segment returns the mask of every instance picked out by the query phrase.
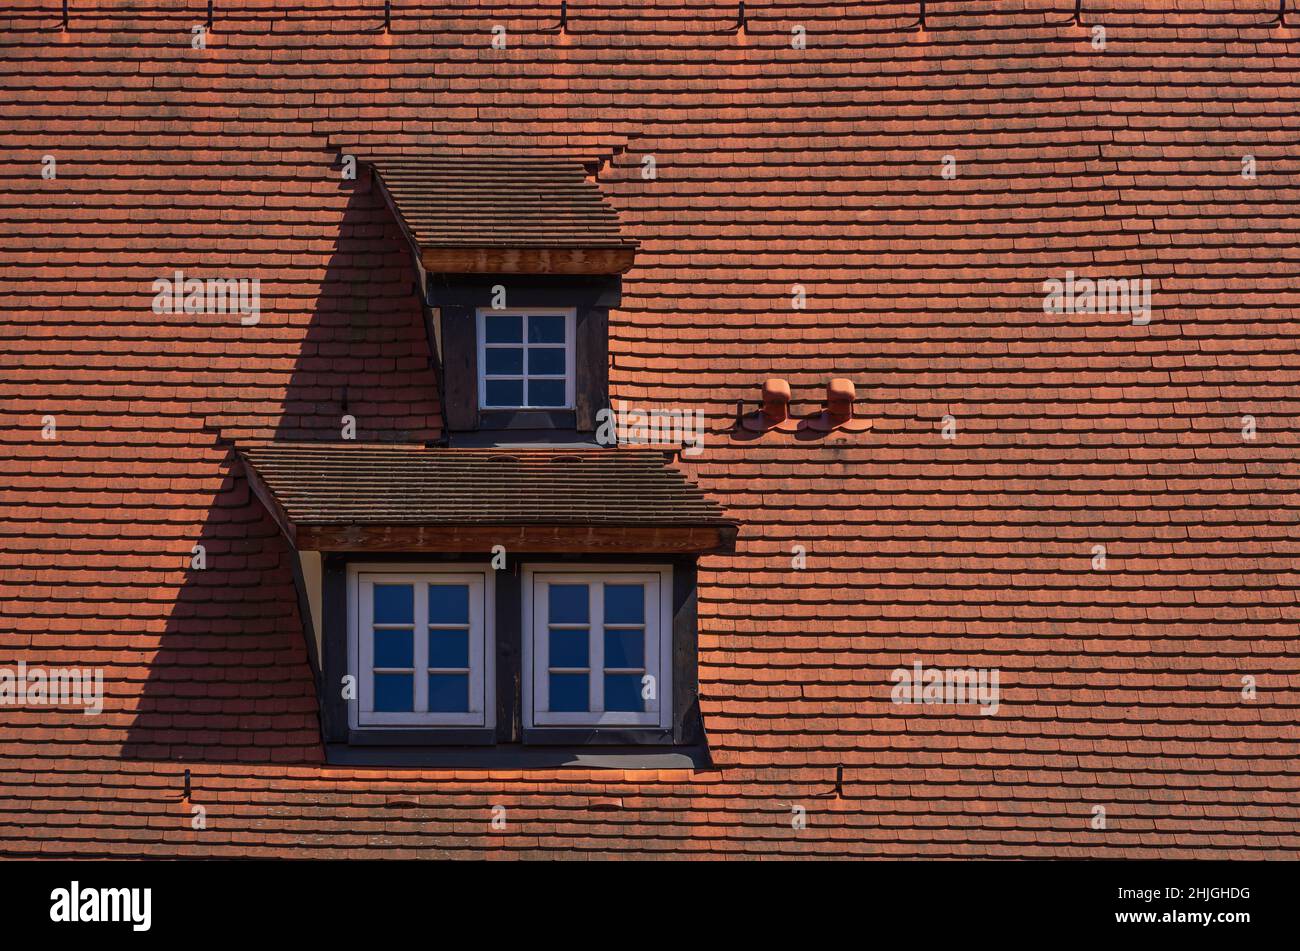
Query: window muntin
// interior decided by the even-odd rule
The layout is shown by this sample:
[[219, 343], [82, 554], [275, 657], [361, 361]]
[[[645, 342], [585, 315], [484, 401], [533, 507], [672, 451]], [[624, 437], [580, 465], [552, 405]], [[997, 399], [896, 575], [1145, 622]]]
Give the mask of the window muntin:
[[356, 678], [357, 698], [349, 703], [352, 727], [492, 727], [494, 720], [492, 579], [487, 571], [446, 570], [422, 567], [417, 569], [387, 570], [358, 569], [351, 573], [349, 592], [349, 655]]
[[485, 410], [538, 409], [565, 410], [574, 408], [575, 376], [575, 336], [576, 316], [573, 310], [535, 309], [478, 309], [477, 314], [479, 408]]
[[525, 714], [530, 726], [669, 727], [671, 712], [671, 622], [670, 618], [671, 568], [625, 570], [610, 568], [595, 570], [526, 570], [525, 584]]

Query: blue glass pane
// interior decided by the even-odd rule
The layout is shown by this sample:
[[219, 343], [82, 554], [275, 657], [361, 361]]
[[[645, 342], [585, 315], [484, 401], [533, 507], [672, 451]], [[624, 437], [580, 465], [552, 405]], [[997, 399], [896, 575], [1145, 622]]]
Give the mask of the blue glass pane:
[[553, 668], [588, 668], [588, 657], [589, 635], [586, 629], [580, 630], [550, 630], [549, 666]]
[[373, 589], [373, 619], [376, 624], [395, 623], [413, 623], [413, 587], [409, 585], [386, 585], [376, 584]]
[[487, 380], [485, 386], [485, 406], [517, 407], [523, 405], [523, 380]]
[[491, 375], [523, 375], [523, 348], [487, 348], [485, 352], [486, 374]]
[[549, 684], [549, 703], [551, 712], [586, 712], [589, 707], [589, 698], [588, 691], [589, 675], [585, 673], [577, 674], [561, 674], [551, 673]]
[[642, 674], [605, 674], [605, 707], [606, 711], [629, 712], [644, 712], [644, 702], [641, 697], [642, 689]]
[[549, 588], [549, 624], [562, 624], [566, 623], [585, 624], [589, 622], [589, 609], [588, 586], [584, 584], [551, 584]]
[[535, 407], [553, 407], [565, 405], [565, 380], [530, 380], [528, 390], [528, 405]]
[[532, 348], [529, 352], [529, 375], [565, 375], [566, 355], [565, 350], [557, 348]]
[[408, 712], [413, 710], [413, 674], [374, 674], [375, 699], [374, 708], [376, 712]]
[[604, 588], [604, 619], [606, 624], [645, 624], [644, 605], [645, 600], [644, 585], [638, 584], [606, 584]]
[[606, 668], [644, 668], [644, 638], [641, 630], [606, 630], [604, 642], [605, 652], [604, 664]]
[[501, 343], [522, 342], [522, 318], [518, 316], [496, 315], [485, 315], [485, 341], [489, 343]]
[[433, 624], [468, 624], [469, 616], [469, 589], [467, 585], [459, 584], [430, 584], [429, 589], [429, 610], [428, 623]]
[[378, 668], [410, 668], [414, 666], [413, 651], [413, 631], [409, 630], [378, 630], [374, 632], [374, 648], [373, 667]]
[[566, 319], [565, 315], [544, 315], [529, 317], [529, 324], [528, 343], [564, 343]]
[[469, 668], [469, 641], [468, 630], [434, 630], [429, 632], [428, 668]]
[[428, 688], [429, 712], [469, 712], [468, 688], [468, 674], [430, 674]]

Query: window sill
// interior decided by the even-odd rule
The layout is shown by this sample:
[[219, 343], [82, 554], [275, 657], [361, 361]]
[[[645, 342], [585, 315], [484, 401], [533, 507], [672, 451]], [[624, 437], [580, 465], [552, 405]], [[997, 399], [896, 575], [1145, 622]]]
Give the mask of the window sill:
[[460, 747], [465, 746], [490, 746], [496, 743], [496, 730], [472, 727], [389, 729], [391, 728], [372, 728], [350, 729], [348, 734], [349, 746], [358, 747], [405, 747], [418, 746], [427, 747], [434, 743], [440, 746]]
[[539, 727], [523, 729], [523, 741], [526, 746], [594, 746], [616, 745], [637, 746], [671, 746], [673, 742], [672, 730], [657, 728], [611, 727], [597, 728], [577, 727]]
[[571, 409], [480, 409], [478, 416], [479, 430], [576, 430], [576, 412]]
[[552, 746], [530, 747], [513, 744], [486, 746], [354, 746], [329, 743], [326, 747], [326, 763], [338, 766], [426, 769], [464, 768], [469, 769], [550, 769], [561, 767], [596, 769], [705, 769], [713, 767], [706, 748], [701, 746], [656, 747], [652, 746]]

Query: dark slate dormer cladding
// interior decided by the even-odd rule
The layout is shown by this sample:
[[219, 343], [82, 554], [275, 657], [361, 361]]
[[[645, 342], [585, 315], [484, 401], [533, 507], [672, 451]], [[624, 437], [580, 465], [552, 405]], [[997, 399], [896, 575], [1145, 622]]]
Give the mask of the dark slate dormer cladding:
[[[504, 431], [534, 433], [552, 438], [565, 432], [591, 434], [597, 427], [599, 409], [608, 406], [608, 356], [609, 312], [621, 302], [621, 280], [617, 277], [552, 277], [537, 275], [495, 277], [430, 275], [436, 350], [440, 361], [445, 420], [455, 445], [459, 433]], [[505, 288], [509, 305], [521, 308], [573, 308], [575, 312], [575, 404], [572, 410], [485, 410], [478, 407], [478, 354], [475, 322], [477, 310], [489, 307], [496, 287]]]

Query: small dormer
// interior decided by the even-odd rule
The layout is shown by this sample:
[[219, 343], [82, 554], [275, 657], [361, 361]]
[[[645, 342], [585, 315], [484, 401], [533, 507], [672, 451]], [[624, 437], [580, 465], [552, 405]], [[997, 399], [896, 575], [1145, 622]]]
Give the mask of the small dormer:
[[489, 445], [505, 442], [590, 442], [597, 425], [597, 412], [608, 404], [608, 312], [620, 302], [622, 276], [633, 264], [638, 244], [622, 234], [616, 211], [601, 192], [594, 176], [601, 162], [548, 156], [456, 155], [372, 160], [374, 181], [409, 239], [427, 309], [432, 347], [439, 361], [445, 419], [451, 445]]

